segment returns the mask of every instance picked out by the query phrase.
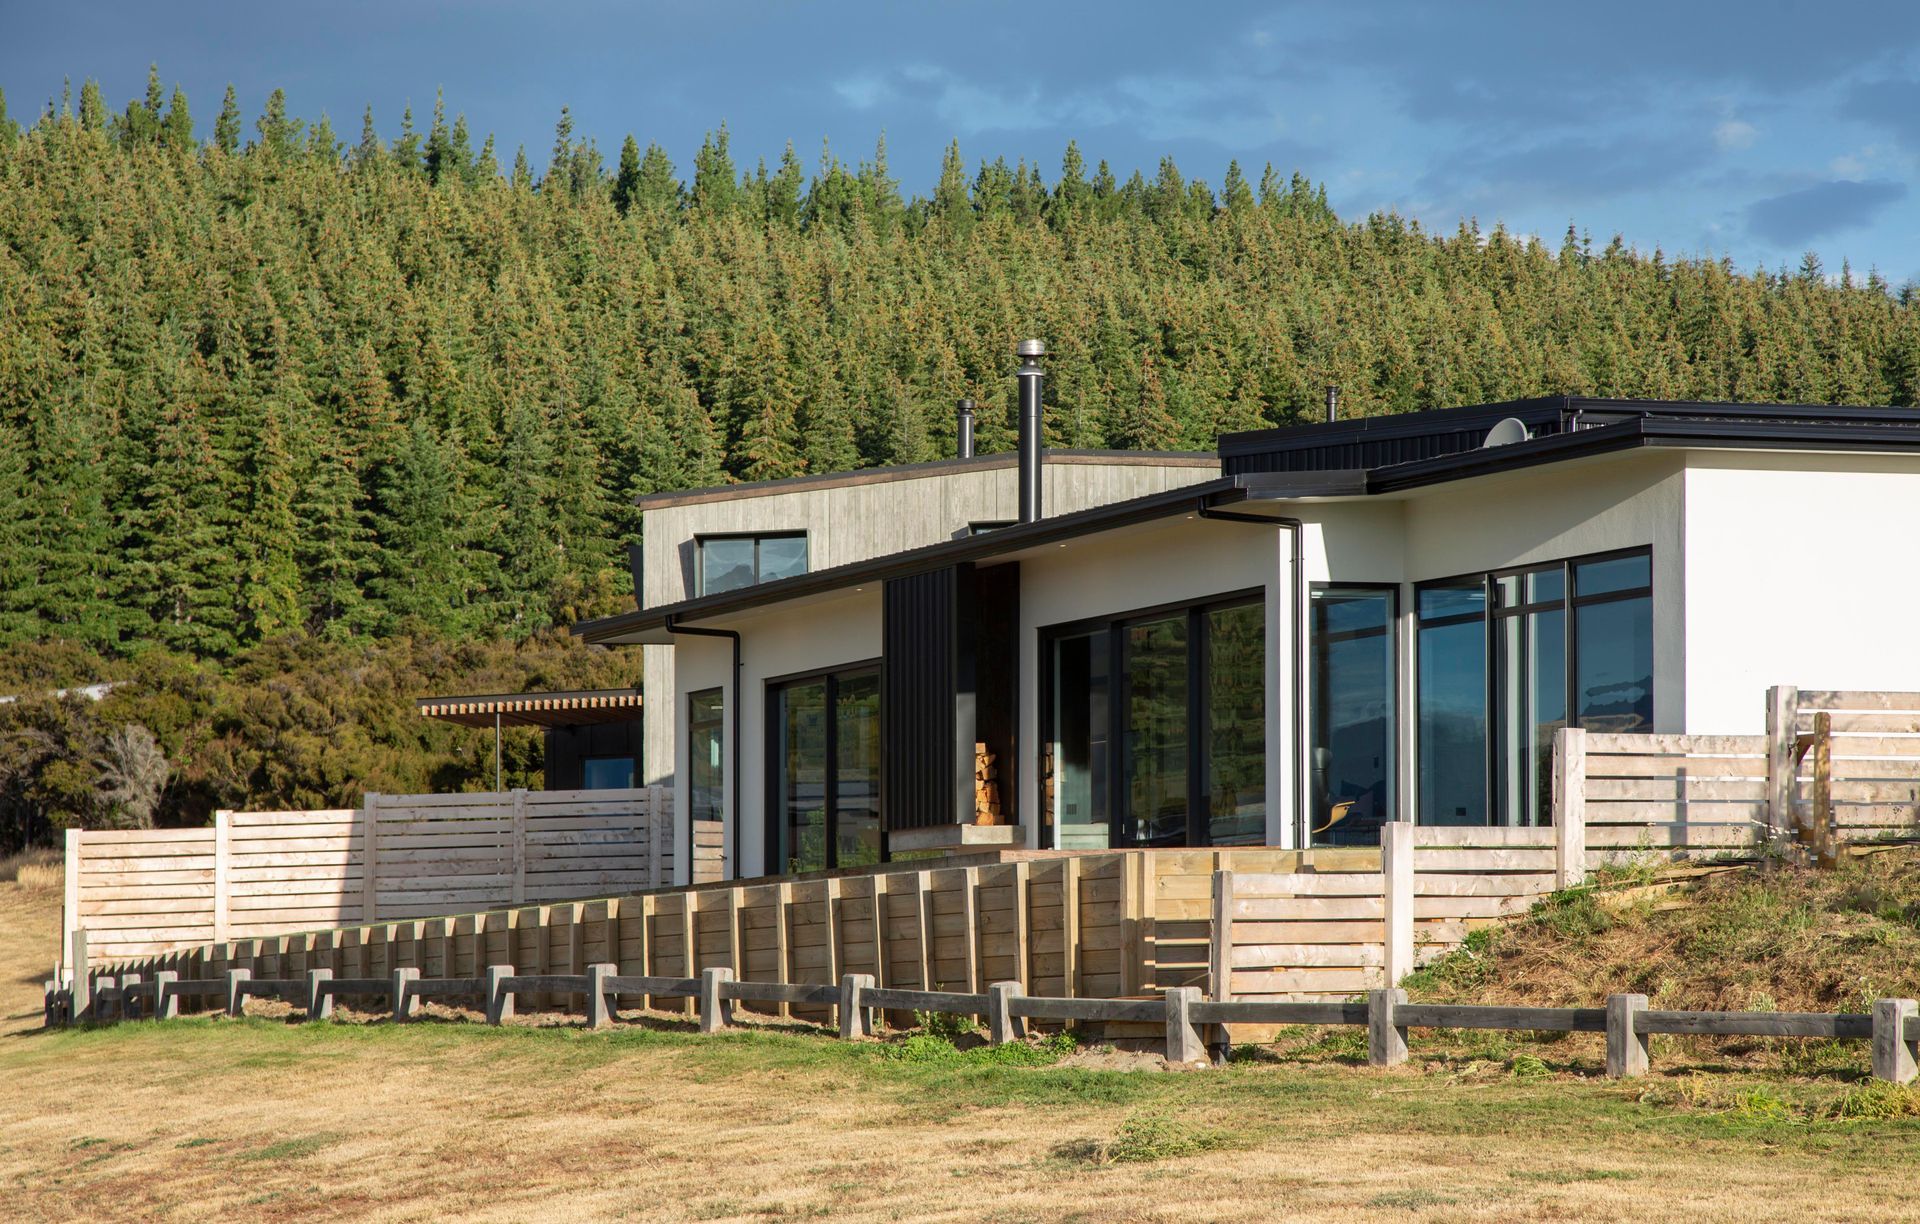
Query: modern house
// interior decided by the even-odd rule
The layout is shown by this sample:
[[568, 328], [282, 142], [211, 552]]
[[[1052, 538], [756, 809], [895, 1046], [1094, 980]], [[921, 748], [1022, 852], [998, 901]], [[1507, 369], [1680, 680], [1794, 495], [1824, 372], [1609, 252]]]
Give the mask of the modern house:
[[1555, 728], [1727, 734], [1760, 731], [1759, 689], [1784, 679], [1841, 688], [1920, 689], [1920, 650], [1910, 643], [1920, 575], [1889, 538], [1920, 515], [1920, 415], [1904, 410], [1546, 398], [1227, 435], [1211, 457], [1041, 453], [1039, 346], [1023, 345], [1021, 453], [648, 498], [639, 611], [576, 626], [587, 642], [647, 646], [646, 779], [672, 785], [679, 814], [725, 822], [731, 873], [740, 877], [849, 866], [926, 850], [996, 843], [1039, 848], [1372, 845], [1386, 820], [1429, 825], [1530, 825], [1546, 820], [1549, 752]]

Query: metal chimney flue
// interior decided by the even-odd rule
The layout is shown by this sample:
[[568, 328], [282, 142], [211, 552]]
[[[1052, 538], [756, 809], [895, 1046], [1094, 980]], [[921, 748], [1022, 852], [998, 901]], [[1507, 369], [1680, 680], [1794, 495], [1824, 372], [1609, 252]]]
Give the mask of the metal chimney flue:
[[975, 401], [969, 398], [962, 398], [957, 403], [957, 454], [960, 459], [973, 459], [975, 452]]
[[1326, 420], [1330, 423], [1339, 420], [1339, 408], [1340, 388], [1336, 385], [1329, 384], [1326, 389]]
[[1016, 344], [1016, 355], [1022, 360], [1017, 372], [1019, 416], [1019, 522], [1034, 522], [1042, 515], [1041, 484], [1043, 446], [1042, 423], [1042, 393], [1043, 371], [1040, 360], [1046, 355], [1044, 341], [1029, 338]]

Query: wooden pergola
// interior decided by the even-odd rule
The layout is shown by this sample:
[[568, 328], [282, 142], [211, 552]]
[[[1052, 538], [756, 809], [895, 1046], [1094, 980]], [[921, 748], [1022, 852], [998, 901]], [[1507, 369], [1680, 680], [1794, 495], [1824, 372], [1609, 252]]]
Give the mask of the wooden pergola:
[[493, 727], [497, 791], [501, 784], [501, 729], [506, 726], [525, 727], [577, 726], [628, 721], [638, 716], [643, 702], [640, 689], [610, 689], [432, 697], [416, 699], [416, 710], [423, 717], [474, 727]]

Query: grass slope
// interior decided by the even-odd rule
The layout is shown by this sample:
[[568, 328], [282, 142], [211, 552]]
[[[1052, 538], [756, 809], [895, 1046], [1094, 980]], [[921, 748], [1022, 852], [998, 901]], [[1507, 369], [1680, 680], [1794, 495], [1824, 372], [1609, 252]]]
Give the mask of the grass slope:
[[961, 1050], [930, 1035], [855, 1045], [802, 1029], [698, 1036], [684, 1022], [657, 1017], [598, 1034], [563, 1025], [488, 1028], [468, 1021], [299, 1025], [264, 1016], [40, 1032], [38, 987], [53, 935], [58, 889], [27, 872], [0, 888], [0, 1217], [26, 1219], [526, 1219], [751, 1220], [817, 1216], [854, 1220], [1552, 1220], [1747, 1221], [1759, 1214], [1817, 1220], [1896, 1218], [1913, 1210], [1911, 1175], [1920, 1122], [1896, 1116], [1916, 1097], [1860, 1086], [1857, 1066], [1786, 1074], [1775, 1068], [1664, 1068], [1645, 1084], [1611, 1084], [1593, 1077], [1599, 1056], [1562, 1045], [1423, 1037], [1408, 1068], [1368, 1070], [1350, 1032], [1298, 1032], [1276, 1049], [1247, 1052], [1224, 1070], [1189, 1074], [1101, 1070], [1099, 1060], [1056, 1040], [1011, 1051]]

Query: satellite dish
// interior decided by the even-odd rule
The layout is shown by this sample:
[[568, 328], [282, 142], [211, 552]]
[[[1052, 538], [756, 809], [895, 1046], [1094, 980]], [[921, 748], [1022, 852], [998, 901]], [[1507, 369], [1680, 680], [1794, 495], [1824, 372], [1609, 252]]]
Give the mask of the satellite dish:
[[1519, 419], [1510, 417], [1501, 421], [1490, 430], [1483, 443], [1483, 449], [1523, 442], [1530, 439], [1530, 433], [1526, 425]]

